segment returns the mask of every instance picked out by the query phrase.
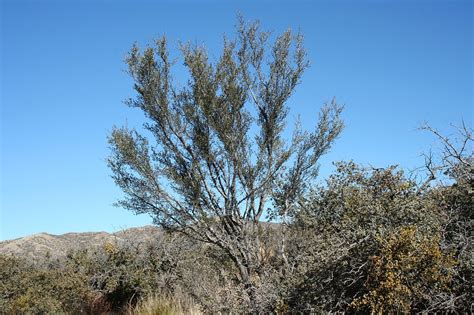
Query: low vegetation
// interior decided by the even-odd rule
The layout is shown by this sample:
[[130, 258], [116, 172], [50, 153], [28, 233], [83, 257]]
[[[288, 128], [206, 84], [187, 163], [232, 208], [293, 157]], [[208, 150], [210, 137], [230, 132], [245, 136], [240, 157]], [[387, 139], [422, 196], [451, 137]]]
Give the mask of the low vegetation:
[[[417, 182], [396, 167], [381, 169], [366, 168], [351, 162], [337, 163], [335, 172], [324, 185], [313, 187], [310, 194], [298, 204], [300, 208], [288, 222], [262, 224], [259, 233], [262, 264], [252, 279], [256, 289], [254, 294], [258, 305], [252, 307], [262, 313], [354, 312], [373, 313], [440, 312], [468, 312], [472, 303], [473, 244], [472, 240], [473, 210], [472, 154], [463, 152], [459, 156], [444, 154], [440, 159], [445, 164], [437, 164], [436, 172], [443, 174], [443, 182], [428, 186]], [[246, 288], [239, 279], [239, 272], [227, 254], [218, 246], [201, 242], [182, 234], [166, 233], [141, 244], [136, 240], [117, 243], [105, 242], [101, 248], [70, 252], [65, 259], [47, 259], [34, 262], [11, 256], [0, 256], [0, 310], [5, 314], [41, 313], [102, 314], [168, 314], [247, 313], [249, 309]], [[280, 248], [283, 240], [286, 247], [284, 256]]]

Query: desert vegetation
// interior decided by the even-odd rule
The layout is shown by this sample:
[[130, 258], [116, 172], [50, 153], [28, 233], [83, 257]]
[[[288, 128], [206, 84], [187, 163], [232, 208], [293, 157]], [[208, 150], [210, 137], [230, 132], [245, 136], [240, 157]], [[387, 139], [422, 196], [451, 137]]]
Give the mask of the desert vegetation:
[[[444, 179], [432, 185], [419, 183], [395, 166], [382, 169], [364, 167], [351, 162], [336, 162], [336, 170], [323, 185], [311, 188], [289, 221], [274, 223], [260, 223], [256, 232], [260, 241], [258, 251], [262, 262], [251, 279], [255, 289], [251, 300], [246, 285], [242, 282], [238, 268], [225, 250], [215, 244], [202, 242], [180, 233], [166, 232], [144, 242], [134, 239], [127, 242], [105, 242], [100, 248], [70, 251], [65, 258], [46, 258], [33, 262], [24, 258], [0, 255], [0, 308], [5, 314], [42, 313], [126, 314], [243, 313], [306, 313], [347, 312], [351, 313], [446, 312], [468, 312], [473, 301], [472, 290], [473, 251], [472, 245], [473, 203], [472, 153], [450, 143], [456, 151], [441, 152], [439, 164], [435, 164], [435, 156], [430, 156], [429, 167], [434, 177]], [[466, 142], [472, 141], [471, 133], [464, 133]], [[283, 255], [282, 244], [286, 247]]]
[[287, 103], [308, 64], [301, 34], [286, 32], [272, 39], [271, 33], [260, 31], [259, 24], [239, 21], [236, 40], [226, 39], [220, 59], [211, 61], [204, 48], [186, 44], [180, 47], [185, 66], [189, 71], [189, 85], [175, 85], [166, 38], [161, 38], [143, 51], [134, 45], [127, 59], [130, 74], [135, 83], [136, 97], [126, 103], [143, 111], [147, 118], [142, 130], [116, 126], [108, 139], [112, 153], [108, 161], [115, 181], [126, 197], [117, 204], [131, 211], [149, 214], [163, 232], [148, 241], [104, 242], [101, 247], [71, 251], [65, 258], [46, 258], [35, 262], [12, 256], [0, 256], [0, 311], [7, 314], [41, 313], [130, 314], [185, 314], [216, 313], [295, 314], [340, 312], [363, 313], [470, 312], [472, 303], [473, 229], [474, 168], [472, 129], [464, 124], [454, 128], [455, 134], [448, 137], [428, 125], [420, 127], [438, 139], [439, 150], [425, 155], [423, 168], [409, 173], [400, 166], [375, 168], [348, 161], [334, 162], [335, 170], [325, 181], [317, 180], [320, 158], [328, 152], [343, 130], [342, 107], [335, 100], [322, 107], [313, 130], [305, 132], [297, 122], [287, 140]]
[[[138, 314], [247, 313], [255, 309], [259, 313], [306, 313], [347, 312], [351, 313], [468, 312], [473, 301], [472, 292], [473, 251], [472, 244], [472, 200], [473, 196], [472, 157], [462, 152], [458, 161], [444, 155], [442, 161], [454, 163], [436, 166], [444, 181], [430, 186], [418, 183], [396, 167], [377, 169], [363, 167], [352, 162], [341, 162], [323, 186], [313, 188], [288, 222], [260, 224], [257, 231], [260, 241], [261, 266], [252, 278], [255, 287], [254, 298], [257, 305], [251, 305], [246, 286], [241, 281], [238, 268], [222, 247], [191, 239], [187, 235], [167, 232], [145, 242], [134, 240], [117, 243], [106, 241], [101, 248], [71, 251], [63, 258], [46, 258], [34, 262], [14, 256], [0, 255], [0, 309], [7, 314], [35, 313]], [[286, 248], [284, 257], [281, 250], [283, 240]]]

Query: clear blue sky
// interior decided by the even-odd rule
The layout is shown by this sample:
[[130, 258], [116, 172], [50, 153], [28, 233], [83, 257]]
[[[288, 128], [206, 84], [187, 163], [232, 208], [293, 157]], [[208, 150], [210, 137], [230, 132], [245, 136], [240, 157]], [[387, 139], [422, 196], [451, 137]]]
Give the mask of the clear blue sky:
[[312, 65], [291, 101], [291, 115], [302, 114], [304, 126], [311, 126], [320, 105], [334, 96], [347, 107], [344, 116], [347, 126], [343, 135], [330, 154], [322, 162], [322, 177], [331, 171], [331, 161], [349, 159], [382, 167], [395, 163], [407, 168], [421, 165], [420, 153], [429, 149], [433, 143], [431, 137], [414, 130], [424, 120], [443, 130], [462, 119], [472, 126], [473, 114], [473, 7], [471, 1], [247, 1], [167, 1], [30, 1], [1, 1], [1, 220], [0, 239], [9, 239], [43, 231], [56, 234], [74, 231], [113, 231], [121, 228], [149, 224], [148, 216], [138, 216], [111, 205], [122, 195], [111, 179], [105, 160], [109, 153], [105, 139], [114, 124], [139, 126], [143, 117], [137, 110], [128, 108], [122, 103], [124, 99], [133, 95], [131, 81], [124, 72], [124, 56], [134, 41], [144, 44], [165, 33], [175, 48], [178, 40], [202, 43], [210, 47], [211, 56], [217, 56], [223, 33], [232, 36], [238, 11], [248, 19], [260, 19], [264, 28], [279, 32], [289, 27], [303, 31]]

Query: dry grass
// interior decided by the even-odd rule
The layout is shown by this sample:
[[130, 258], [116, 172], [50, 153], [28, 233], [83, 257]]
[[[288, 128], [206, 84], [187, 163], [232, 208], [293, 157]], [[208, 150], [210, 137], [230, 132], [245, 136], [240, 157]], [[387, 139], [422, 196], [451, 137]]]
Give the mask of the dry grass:
[[184, 296], [180, 294], [176, 294], [172, 296], [160, 295], [153, 295], [143, 299], [136, 305], [137, 306], [128, 313], [131, 315], [175, 315], [182, 314], [197, 315], [201, 315], [202, 313], [198, 305], [191, 299]]

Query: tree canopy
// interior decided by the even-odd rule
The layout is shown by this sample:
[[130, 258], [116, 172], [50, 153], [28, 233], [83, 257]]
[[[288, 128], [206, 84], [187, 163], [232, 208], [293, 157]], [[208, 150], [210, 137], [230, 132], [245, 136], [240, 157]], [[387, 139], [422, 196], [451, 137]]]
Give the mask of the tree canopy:
[[133, 46], [127, 58], [129, 72], [135, 83], [136, 97], [128, 101], [128, 105], [141, 109], [148, 119], [144, 126], [153, 136], [149, 139], [135, 130], [123, 127], [114, 129], [109, 139], [113, 154], [108, 161], [115, 181], [127, 195], [120, 205], [135, 212], [151, 214], [157, 224], [167, 229], [178, 230], [196, 239], [217, 245], [226, 251], [239, 269], [243, 283], [252, 289], [251, 276], [259, 267], [259, 242], [256, 229], [266, 210], [269, 220], [287, 216], [317, 174], [319, 158], [328, 151], [344, 127], [340, 116], [342, 109], [334, 100], [322, 108], [313, 131], [303, 131], [297, 123], [291, 139], [285, 139], [284, 131], [287, 126], [288, 102], [308, 65], [302, 35], [287, 31], [277, 36], [274, 42], [270, 43], [271, 34], [260, 30], [258, 22], [247, 23], [240, 18], [235, 39], [225, 38], [222, 52], [218, 60], [211, 60], [203, 47], [187, 44], [180, 45], [180, 50], [190, 79], [182, 88], [173, 79], [173, 63], [170, 59], [167, 42], [164, 37], [142, 51], [137, 45]]

